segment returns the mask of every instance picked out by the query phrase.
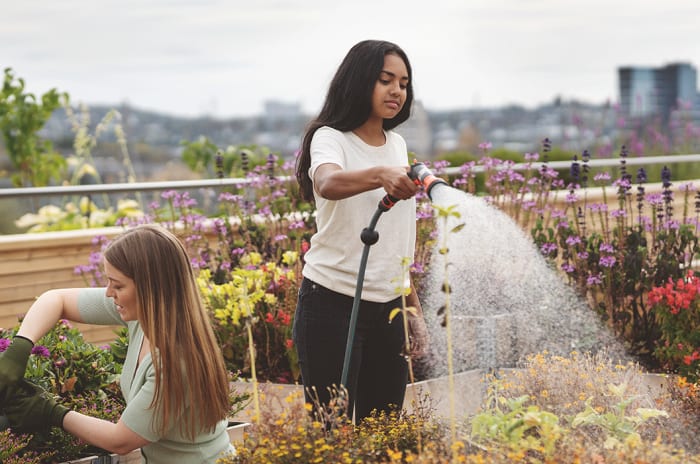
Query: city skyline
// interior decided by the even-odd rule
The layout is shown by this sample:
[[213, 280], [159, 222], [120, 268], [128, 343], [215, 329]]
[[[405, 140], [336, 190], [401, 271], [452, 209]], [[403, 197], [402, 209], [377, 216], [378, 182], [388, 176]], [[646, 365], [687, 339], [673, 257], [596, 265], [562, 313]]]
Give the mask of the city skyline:
[[146, 4], [137, 0], [90, 2], [83, 0], [15, 2], [0, 0], [3, 14], [0, 20], [0, 64], [26, 81], [27, 90], [38, 95], [53, 87], [70, 94], [74, 103], [115, 106], [124, 103], [145, 110], [188, 117], [209, 116], [222, 118], [262, 114], [266, 100], [299, 104], [303, 113], [317, 113], [334, 70], [349, 48], [360, 39], [379, 38], [394, 41], [405, 49], [413, 65], [416, 97], [428, 110], [441, 111], [463, 108], [495, 107], [515, 104], [532, 107], [560, 98], [596, 104], [619, 101], [617, 70], [620, 66], [659, 66], [681, 62], [698, 67], [700, 52], [693, 39], [696, 18], [700, 17], [700, 4], [694, 0], [678, 0], [662, 3], [650, 0], [633, 1], [479, 0], [468, 2], [450, 0], [389, 2], [364, 0], [337, 5], [321, 0], [263, 0], [248, 3], [211, 0], [157, 0]]

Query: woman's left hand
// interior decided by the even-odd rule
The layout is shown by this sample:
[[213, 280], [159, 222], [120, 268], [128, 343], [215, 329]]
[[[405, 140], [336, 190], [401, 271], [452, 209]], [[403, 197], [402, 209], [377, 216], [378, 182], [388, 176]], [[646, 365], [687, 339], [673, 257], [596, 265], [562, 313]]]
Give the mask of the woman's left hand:
[[410, 354], [411, 358], [417, 358], [423, 356], [426, 352], [429, 341], [429, 337], [426, 324], [422, 314], [417, 315], [411, 315], [408, 320], [409, 328]]
[[52, 395], [37, 385], [28, 380], [24, 379], [20, 382], [19, 387], [11, 401], [5, 408], [5, 413], [12, 427], [24, 433], [48, 430], [52, 426], [62, 427], [64, 417], [70, 411], [66, 407], [56, 402]]

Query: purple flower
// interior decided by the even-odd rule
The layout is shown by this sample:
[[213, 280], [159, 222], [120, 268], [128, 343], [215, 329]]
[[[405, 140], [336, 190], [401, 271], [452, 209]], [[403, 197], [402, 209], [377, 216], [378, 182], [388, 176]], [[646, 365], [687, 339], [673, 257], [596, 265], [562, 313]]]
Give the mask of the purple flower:
[[423, 274], [425, 271], [424, 267], [422, 263], [414, 262], [410, 267], [411, 272], [419, 274]]
[[614, 251], [614, 249], [612, 245], [606, 243], [602, 243], [599, 248], [599, 251], [602, 252], [613, 253]]
[[558, 218], [558, 219], [562, 218], [566, 218], [566, 213], [564, 210], [558, 209], [554, 209], [551, 214], [552, 218]]
[[611, 216], [615, 218], [622, 217], [626, 217], [626, 211], [623, 209], [616, 209], [611, 212]]
[[575, 267], [572, 265], [568, 263], [564, 263], [561, 267], [564, 272], [568, 273], [572, 273], [575, 271]]
[[432, 217], [433, 217], [433, 211], [431, 210], [424, 209], [420, 209], [416, 211], [416, 218], [419, 219], [428, 219]]
[[547, 242], [548, 243], [544, 243], [541, 247], [541, 251], [544, 255], [548, 255], [552, 253], [557, 250], [557, 246], [555, 243]]
[[691, 182], [685, 182], [687, 183], [683, 183], [679, 186], [679, 190], [681, 191], [685, 191], [689, 192], [694, 191], [696, 190], [695, 185]]
[[589, 275], [587, 279], [587, 286], [591, 286], [600, 285], [602, 282], [602, 278], [600, 274], [596, 275]]
[[9, 346], [11, 342], [9, 339], [4, 338], [0, 338], [0, 352], [4, 352]]
[[645, 195], [645, 200], [652, 206], [657, 206], [663, 204], [663, 197], [661, 193], [650, 193]]
[[568, 236], [566, 240], [567, 245], [571, 246], [582, 243], [580, 237], [576, 236]]
[[50, 355], [50, 351], [45, 346], [41, 345], [36, 345], [31, 349], [31, 354], [38, 355], [36, 356], [44, 357], [48, 358]]
[[613, 256], [602, 256], [599, 261], [599, 264], [603, 267], [605, 267], [610, 268], [614, 266], [616, 262], [616, 258]]

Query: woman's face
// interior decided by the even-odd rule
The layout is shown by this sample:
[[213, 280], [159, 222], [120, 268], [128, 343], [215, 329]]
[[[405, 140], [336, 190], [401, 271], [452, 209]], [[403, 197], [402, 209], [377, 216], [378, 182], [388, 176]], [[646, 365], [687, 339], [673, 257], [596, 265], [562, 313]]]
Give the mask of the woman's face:
[[384, 65], [375, 85], [372, 100], [372, 116], [382, 119], [392, 119], [400, 112], [405, 102], [407, 95], [407, 87], [409, 80], [408, 72], [404, 61], [398, 56], [394, 54], [386, 54], [384, 58]]
[[104, 264], [105, 273], [108, 280], [108, 285], [106, 289], [106, 296], [112, 298], [123, 321], [132, 321], [137, 319], [137, 313], [138, 302], [136, 286], [134, 281], [120, 272], [105, 259]]

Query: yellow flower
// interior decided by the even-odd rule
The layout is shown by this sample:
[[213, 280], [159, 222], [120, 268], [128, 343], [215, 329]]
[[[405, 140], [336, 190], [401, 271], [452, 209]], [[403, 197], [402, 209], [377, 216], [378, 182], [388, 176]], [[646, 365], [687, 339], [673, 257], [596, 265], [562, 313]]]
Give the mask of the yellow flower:
[[298, 253], [295, 251], [288, 250], [283, 253], [282, 258], [282, 263], [288, 266], [290, 266], [296, 263], [298, 259]]

